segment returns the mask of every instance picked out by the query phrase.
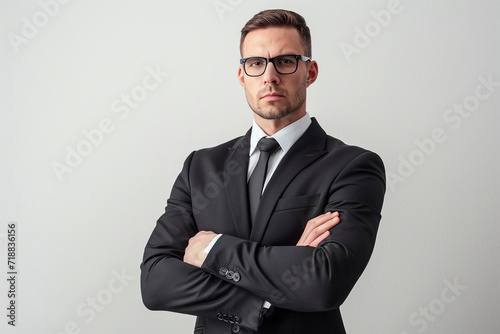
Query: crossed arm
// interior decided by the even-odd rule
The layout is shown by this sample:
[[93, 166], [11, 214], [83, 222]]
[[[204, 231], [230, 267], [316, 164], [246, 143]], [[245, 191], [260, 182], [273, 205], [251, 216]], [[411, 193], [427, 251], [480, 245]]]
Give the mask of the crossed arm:
[[[317, 247], [320, 242], [327, 238], [330, 234], [329, 230], [340, 222], [338, 212], [327, 212], [308, 221], [301, 237], [295, 246], [306, 246]], [[204, 252], [205, 249], [217, 234], [211, 231], [199, 231], [196, 235], [189, 239], [189, 243], [185, 250], [183, 261], [200, 269], [208, 254]]]
[[[272, 305], [286, 306], [282, 303], [285, 299], [281, 293], [281, 287], [264, 295], [253, 290], [238, 286], [201, 267], [207, 255], [203, 252], [205, 248], [216, 235], [214, 232], [200, 231], [190, 238], [184, 253], [184, 262], [178, 261], [182, 253], [176, 251], [164, 253], [160, 259], [152, 254], [146, 256], [142, 268], [142, 277], [141, 281], [144, 303], [150, 310], [167, 310], [196, 315], [212, 317], [216, 315], [215, 309], [229, 309], [242, 317], [242, 326], [256, 330], [261, 321], [261, 314], [265, 301], [270, 301]], [[308, 221], [301, 237], [295, 246], [312, 246], [310, 247], [299, 247], [304, 249], [318, 246], [318, 244], [330, 235], [329, 230], [340, 222], [338, 212], [332, 213], [328, 212]], [[150, 240], [150, 251], [156, 253], [164, 245], [153, 245], [154, 240]], [[229, 236], [225, 236], [230, 240], [243, 243], [248, 241]], [[299, 258], [304, 259], [310, 257], [310, 252], [304, 252]], [[255, 279], [250, 279], [252, 285], [261, 280]], [[298, 309], [298, 304], [294, 302], [293, 308]], [[165, 234], [160, 229], [156, 235]], [[235, 244], [235, 253], [244, 253], [238, 251]], [[175, 210], [180, 216], [181, 210]], [[284, 279], [278, 275], [279, 281]], [[253, 242], [251, 246], [257, 246]]]

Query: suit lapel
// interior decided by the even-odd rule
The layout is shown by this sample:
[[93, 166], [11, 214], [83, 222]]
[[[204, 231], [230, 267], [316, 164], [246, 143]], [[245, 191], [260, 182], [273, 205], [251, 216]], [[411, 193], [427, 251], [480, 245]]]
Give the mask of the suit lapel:
[[326, 134], [313, 117], [312, 123], [306, 131], [291, 148], [284, 157], [275, 171], [264, 192], [257, 210], [255, 219], [249, 239], [260, 243], [278, 200], [283, 192], [289, 184], [299, 172], [325, 154], [324, 147], [326, 138]]
[[244, 239], [248, 239], [250, 235], [251, 224], [248, 203], [247, 176], [249, 156], [250, 138], [251, 130], [249, 130], [244, 137], [237, 141], [233, 147], [229, 148], [229, 154], [224, 165], [224, 171], [234, 171], [230, 173], [230, 178], [226, 188], [226, 194], [232, 218], [237, 232], [237, 236]]

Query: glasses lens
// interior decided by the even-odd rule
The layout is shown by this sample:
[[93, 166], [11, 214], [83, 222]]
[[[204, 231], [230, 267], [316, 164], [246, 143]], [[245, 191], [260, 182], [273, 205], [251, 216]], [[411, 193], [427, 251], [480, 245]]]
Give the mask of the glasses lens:
[[247, 59], [244, 66], [245, 66], [245, 70], [248, 75], [253, 76], [258, 76], [263, 74], [265, 70], [266, 66], [266, 59], [262, 57], [253, 57], [248, 59]]
[[277, 71], [282, 74], [290, 74], [295, 72], [297, 68], [298, 61], [297, 60], [294, 56], [280, 56], [275, 59], [274, 64]]
[[[285, 55], [276, 57], [273, 62], [275, 68], [278, 73], [283, 74], [290, 74], [294, 73], [297, 69], [298, 65], [298, 59], [294, 56], [289, 56]], [[263, 57], [252, 57], [247, 59], [244, 65], [246, 74], [250, 76], [259, 76], [263, 74], [266, 69], [267, 59]]]

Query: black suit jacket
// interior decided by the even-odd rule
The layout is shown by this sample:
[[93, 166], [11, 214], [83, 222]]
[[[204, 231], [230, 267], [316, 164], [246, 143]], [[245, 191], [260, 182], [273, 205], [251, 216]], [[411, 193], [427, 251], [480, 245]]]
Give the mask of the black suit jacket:
[[[219, 333], [320, 334], [345, 333], [339, 309], [366, 266], [373, 250], [385, 191], [385, 175], [383, 163], [377, 155], [361, 148], [347, 145], [327, 135], [313, 117], [312, 123], [281, 161], [264, 192], [253, 225], [250, 220], [247, 193], [247, 173], [250, 131], [244, 136], [213, 148], [193, 152], [186, 160], [184, 166], [173, 187], [165, 212], [160, 218], [147, 244], [141, 269], [141, 284], [143, 300], [148, 309], [165, 310], [197, 315], [195, 333], [213, 334]], [[331, 230], [331, 235], [316, 248], [296, 245], [308, 220], [328, 211], [340, 213], [340, 223]], [[182, 260], [189, 239], [202, 229], [224, 234], [211, 250], [201, 268], [186, 264]], [[262, 317], [261, 312], [265, 300], [274, 307]]]

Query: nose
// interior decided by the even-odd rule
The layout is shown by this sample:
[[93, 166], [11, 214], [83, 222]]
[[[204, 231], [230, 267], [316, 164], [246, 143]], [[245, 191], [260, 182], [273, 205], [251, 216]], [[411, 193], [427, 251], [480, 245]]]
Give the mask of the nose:
[[279, 84], [280, 82], [280, 78], [279, 73], [277, 73], [274, 63], [269, 62], [265, 71], [263, 75], [262, 74], [263, 80], [265, 85], [274, 84]]

